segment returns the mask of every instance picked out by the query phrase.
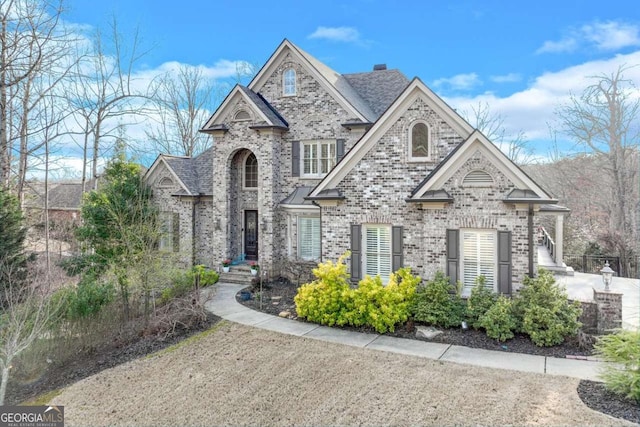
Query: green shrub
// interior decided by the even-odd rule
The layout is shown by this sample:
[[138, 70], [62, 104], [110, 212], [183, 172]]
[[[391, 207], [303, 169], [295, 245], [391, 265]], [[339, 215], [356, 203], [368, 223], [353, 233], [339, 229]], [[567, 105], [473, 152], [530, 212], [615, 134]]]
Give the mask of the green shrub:
[[609, 363], [604, 366], [600, 376], [604, 381], [607, 388], [616, 393], [640, 403], [640, 331], [620, 330], [618, 332], [600, 337], [595, 346], [596, 354], [604, 360]]
[[486, 280], [484, 276], [479, 276], [476, 280], [475, 286], [472, 288], [470, 296], [467, 300], [466, 313], [468, 321], [473, 328], [478, 329], [481, 327], [480, 322], [480, 318], [493, 306], [497, 299], [497, 294], [485, 286]]
[[516, 318], [513, 312], [513, 301], [508, 297], [501, 295], [495, 302], [478, 320], [478, 325], [485, 329], [487, 336], [500, 341], [505, 341], [514, 337], [514, 330], [516, 330], [517, 324]]
[[298, 316], [305, 318], [309, 321], [331, 326], [348, 324], [349, 318], [348, 312], [353, 305], [351, 300], [352, 296], [352, 291], [349, 285], [347, 269], [344, 260], [348, 254], [344, 254], [335, 264], [330, 260], [320, 264], [312, 271], [317, 280], [300, 287], [294, 299]]
[[204, 287], [209, 286], [215, 284], [219, 279], [219, 274], [214, 270], [207, 269], [204, 265], [196, 265], [191, 268], [187, 273], [187, 277], [193, 284], [197, 275], [200, 279], [199, 286]]
[[410, 310], [412, 315], [415, 320], [436, 326], [447, 327], [459, 326], [464, 318], [464, 304], [457, 291], [449, 282], [449, 278], [445, 276], [442, 272], [438, 272], [433, 280], [429, 281], [424, 285], [417, 288]]
[[415, 293], [420, 278], [412, 275], [409, 268], [403, 268], [390, 276], [389, 282], [385, 287], [379, 276], [373, 277], [367, 276], [359, 282], [358, 288], [351, 290], [352, 294], [348, 300], [351, 304], [345, 314], [349, 324], [356, 326], [365, 325], [373, 327], [377, 332], [382, 333], [395, 330], [395, 324], [406, 322], [410, 315], [409, 308]]
[[409, 268], [404, 268], [391, 275], [389, 282], [385, 287], [379, 276], [373, 277], [368, 276], [360, 282], [358, 288], [353, 289], [349, 286], [347, 273], [343, 255], [335, 265], [330, 261], [319, 265], [313, 272], [317, 279], [312, 283], [301, 286], [295, 298], [296, 308], [298, 315], [311, 321], [331, 326], [335, 325], [370, 326], [380, 333], [394, 330], [396, 324], [407, 320], [410, 314], [409, 307], [420, 279], [412, 275]]
[[63, 314], [63, 317], [72, 320], [83, 318], [97, 314], [100, 310], [114, 299], [115, 293], [115, 287], [110, 283], [103, 283], [96, 280], [88, 280], [89, 276], [85, 276], [86, 278], [79, 283], [77, 287], [73, 288], [65, 288], [58, 291], [53, 295], [54, 304], [60, 304], [60, 309]]
[[527, 334], [534, 343], [539, 346], [552, 346], [562, 343], [566, 337], [575, 335], [582, 324], [577, 320], [581, 314], [581, 307], [578, 301], [569, 302], [566, 292], [556, 284], [553, 274], [541, 268], [536, 278], [525, 277], [523, 284], [515, 303], [515, 312], [518, 319], [518, 327], [522, 332]]
[[172, 280], [170, 285], [162, 290], [160, 300], [160, 304], [165, 304], [171, 300], [182, 296], [195, 289], [196, 277], [199, 276], [200, 280], [200, 287], [205, 287], [216, 283], [219, 279], [219, 274], [215, 271], [206, 269], [206, 267], [202, 265], [197, 265], [186, 271], [176, 274]]

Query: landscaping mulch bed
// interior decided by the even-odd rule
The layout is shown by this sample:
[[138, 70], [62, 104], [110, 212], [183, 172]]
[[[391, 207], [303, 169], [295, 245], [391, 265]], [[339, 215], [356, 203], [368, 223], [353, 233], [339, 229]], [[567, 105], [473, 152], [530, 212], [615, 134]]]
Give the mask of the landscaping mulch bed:
[[[524, 335], [519, 334], [511, 340], [502, 343], [490, 338], [483, 331], [455, 329], [446, 329], [438, 328], [444, 332], [431, 340], [424, 339], [420, 340], [498, 351], [511, 352], [561, 358], [576, 356], [588, 356], [592, 354], [592, 349], [580, 347], [577, 339], [570, 339], [559, 345], [551, 347], [538, 347]], [[279, 315], [283, 312], [290, 312], [290, 318], [303, 321], [305, 319], [298, 319], [295, 308], [294, 298], [297, 293], [298, 286], [285, 279], [281, 278], [267, 283], [263, 283], [262, 287], [247, 288], [251, 293], [251, 299], [245, 300], [238, 294], [236, 298], [238, 302], [252, 309], [274, 315]], [[623, 398], [607, 390], [602, 383], [586, 380], [581, 380], [578, 389], [578, 393], [583, 402], [591, 409], [619, 418], [640, 424], [640, 406], [632, 400]], [[400, 326], [395, 331], [386, 335], [410, 339], [421, 339], [415, 337], [415, 325], [412, 321]], [[365, 328], [343, 327], [343, 329], [355, 330], [361, 332], [376, 333], [372, 328]]]

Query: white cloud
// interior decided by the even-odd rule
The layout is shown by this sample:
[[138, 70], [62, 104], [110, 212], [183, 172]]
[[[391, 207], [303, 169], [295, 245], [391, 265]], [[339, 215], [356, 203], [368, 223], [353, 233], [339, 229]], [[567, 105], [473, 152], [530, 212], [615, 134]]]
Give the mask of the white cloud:
[[581, 30], [587, 40], [593, 43], [598, 49], [605, 50], [615, 50], [630, 46], [635, 46], [640, 45], [639, 29], [638, 26], [614, 21], [610, 21], [602, 23], [598, 22], [593, 24], [583, 26]]
[[[550, 140], [549, 127], [558, 128], [556, 121], [555, 111], [562, 105], [567, 103], [571, 94], [580, 95], [587, 86], [594, 83], [590, 77], [606, 74], [611, 75], [619, 66], [640, 64], [640, 50], [629, 54], [615, 56], [605, 60], [591, 61], [555, 72], [547, 72], [535, 78], [529, 86], [525, 89], [505, 97], [499, 97], [492, 93], [487, 93], [471, 97], [458, 96], [445, 98], [449, 105], [461, 112], [469, 111], [480, 103], [488, 103], [492, 113], [501, 115], [504, 119], [504, 125], [507, 132], [515, 134], [522, 130], [529, 140]], [[635, 82], [640, 82], [640, 67], [630, 67], [624, 73], [625, 78]], [[636, 89], [632, 96], [640, 97], [640, 89]]]
[[507, 83], [518, 82], [522, 80], [522, 76], [520, 74], [516, 73], [507, 73], [509, 74], [502, 75], [498, 75], [492, 76], [490, 77], [493, 82], [500, 83]]
[[441, 78], [436, 80], [432, 83], [435, 87], [454, 90], [467, 90], [482, 84], [482, 82], [479, 77], [476, 73], [467, 73], [465, 74], [460, 74], [447, 78]]
[[311, 39], [323, 39], [338, 42], [342, 42], [355, 43], [360, 42], [360, 34], [358, 30], [352, 27], [328, 27], [320, 26], [312, 33], [307, 37]]
[[536, 50], [536, 54], [545, 53], [559, 53], [572, 52], [581, 47], [588, 48], [593, 48], [603, 51], [615, 51], [627, 47], [640, 46], [640, 27], [627, 23], [615, 21], [610, 21], [602, 22], [596, 21], [596, 22], [584, 25], [578, 28], [569, 28], [566, 35], [557, 41], [546, 40], [541, 47]]

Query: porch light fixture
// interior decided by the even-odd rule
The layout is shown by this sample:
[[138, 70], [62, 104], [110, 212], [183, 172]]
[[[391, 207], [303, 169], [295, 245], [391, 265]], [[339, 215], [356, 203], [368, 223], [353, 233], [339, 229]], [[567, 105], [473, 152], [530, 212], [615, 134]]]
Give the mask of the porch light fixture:
[[600, 270], [605, 287], [605, 292], [609, 292], [614, 272], [615, 271], [610, 268], [608, 261], [606, 261], [605, 266]]

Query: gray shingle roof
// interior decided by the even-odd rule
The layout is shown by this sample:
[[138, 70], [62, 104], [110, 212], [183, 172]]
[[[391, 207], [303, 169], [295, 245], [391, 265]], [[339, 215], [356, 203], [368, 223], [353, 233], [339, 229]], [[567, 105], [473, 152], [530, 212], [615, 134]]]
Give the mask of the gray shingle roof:
[[273, 125], [279, 127], [288, 128], [288, 124], [276, 110], [276, 109], [269, 104], [261, 95], [257, 94], [253, 91], [244, 86], [239, 85], [239, 87], [254, 103], [268, 119]]
[[211, 186], [213, 181], [213, 148], [210, 148], [194, 158], [173, 156], [163, 155], [164, 159], [169, 166], [182, 181], [192, 195], [212, 195], [212, 190]]
[[402, 92], [410, 82], [399, 70], [394, 69], [392, 70], [375, 70], [377, 71], [342, 75], [351, 86], [369, 106], [373, 112], [375, 116], [373, 121], [377, 120], [386, 110], [391, 104]]

